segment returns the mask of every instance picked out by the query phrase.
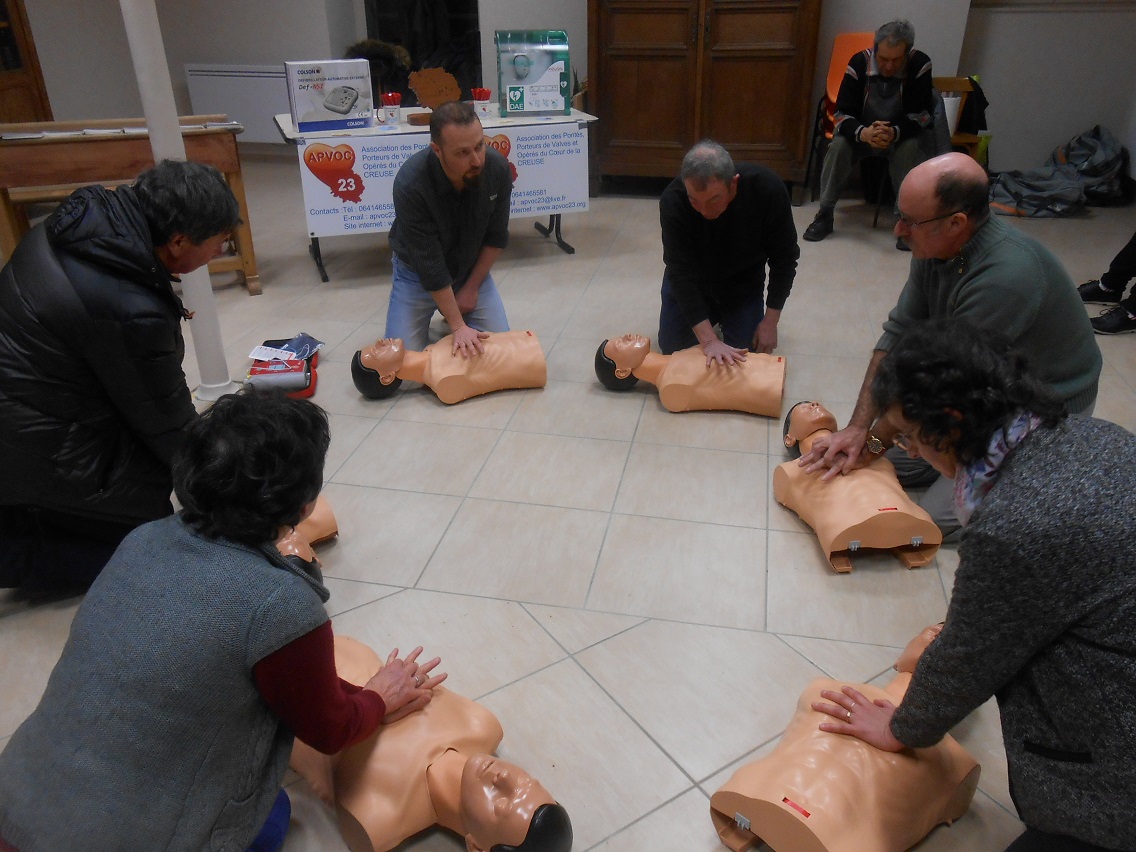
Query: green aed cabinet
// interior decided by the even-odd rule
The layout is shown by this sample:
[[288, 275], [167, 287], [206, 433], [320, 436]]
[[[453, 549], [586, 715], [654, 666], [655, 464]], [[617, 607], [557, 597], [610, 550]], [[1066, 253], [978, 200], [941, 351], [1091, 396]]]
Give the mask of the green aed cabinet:
[[495, 36], [498, 64], [498, 93], [501, 117], [533, 115], [570, 114], [572, 91], [567, 32], [552, 30], [496, 30]]

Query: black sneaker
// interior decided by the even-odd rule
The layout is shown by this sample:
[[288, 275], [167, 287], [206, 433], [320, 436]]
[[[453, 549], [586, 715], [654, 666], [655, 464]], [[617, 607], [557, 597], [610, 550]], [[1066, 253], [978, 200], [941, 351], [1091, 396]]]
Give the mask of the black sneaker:
[[898, 237], [896, 243], [896, 249], [900, 251], [910, 252], [912, 250], [910, 248], [902, 237]]
[[833, 211], [821, 207], [813, 221], [806, 229], [803, 235], [803, 239], [807, 241], [821, 241], [833, 232], [834, 228], [833, 226], [834, 222]]
[[1094, 279], [1084, 283], [1077, 288], [1081, 300], [1086, 303], [1097, 304], [1117, 304], [1120, 300], [1124, 291], [1109, 290], [1103, 287], [1099, 279]]
[[1136, 318], [1133, 318], [1123, 306], [1117, 306], [1106, 310], [1099, 316], [1091, 320], [1091, 324], [1095, 332], [1099, 334], [1116, 334], [1136, 332]]

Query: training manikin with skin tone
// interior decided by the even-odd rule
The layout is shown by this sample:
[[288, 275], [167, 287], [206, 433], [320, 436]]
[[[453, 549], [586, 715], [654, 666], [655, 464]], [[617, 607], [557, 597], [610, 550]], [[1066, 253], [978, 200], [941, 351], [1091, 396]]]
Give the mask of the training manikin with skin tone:
[[[942, 541], [942, 533], [926, 512], [908, 497], [899, 483], [892, 463], [881, 455], [865, 466], [829, 481], [816, 474], [807, 473], [795, 460], [781, 464], [774, 470], [773, 487], [775, 499], [799, 515], [815, 532], [822, 549], [836, 571], [842, 574], [853, 570], [849, 553], [864, 549], [891, 550], [907, 568], [925, 565], [931, 560]], [[807, 454], [815, 441], [826, 438], [839, 427], [834, 415], [817, 402], [801, 402], [792, 408], [787, 419], [785, 442], [787, 448], [799, 447], [801, 454]]]
[[[819, 677], [804, 690], [782, 739], [770, 754], [741, 768], [711, 797], [711, 817], [723, 844], [735, 852], [754, 849], [763, 841], [777, 852], [901, 852], [914, 846], [938, 824], [954, 822], [967, 811], [978, 783], [981, 768], [970, 754], [949, 735], [932, 748], [884, 752], [854, 737], [819, 729], [821, 724], [842, 724], [816, 709], [824, 690], [839, 692], [844, 683]], [[938, 625], [925, 629], [910, 642], [895, 666], [898, 673], [884, 689], [863, 685], [858, 687], [869, 700], [886, 700], [896, 704], [902, 700], [919, 656], [942, 628]]]
[[[422, 830], [438, 824], [460, 835], [471, 852], [482, 852], [502, 845], [521, 846], [544, 852], [570, 852], [572, 833], [566, 814], [539, 782], [517, 767], [491, 755], [503, 737], [500, 723], [487, 708], [443, 688], [435, 688], [428, 706], [382, 727], [369, 738], [333, 756], [323, 755], [297, 739], [290, 764], [325, 802], [335, 807], [342, 836], [353, 852], [386, 852]], [[373, 650], [351, 638], [335, 637], [336, 670], [344, 680], [364, 684], [382, 664]], [[534, 825], [558, 810], [560, 822], [543, 842], [535, 843], [538, 832]]]
[[675, 412], [702, 410], [732, 410], [772, 417], [780, 416], [786, 366], [784, 357], [765, 354], [746, 353], [731, 365], [716, 363], [697, 346], [666, 355], [651, 352], [650, 340], [643, 335], [630, 334], [602, 342], [596, 356], [596, 376], [611, 390], [629, 389], [639, 378], [658, 387], [661, 404], [668, 410]]
[[356, 353], [352, 361], [352, 376], [358, 391], [368, 398], [379, 399], [392, 395], [403, 379], [419, 382], [431, 388], [443, 403], [453, 404], [477, 395], [507, 389], [545, 387], [547, 377], [547, 366], [539, 341], [532, 331], [510, 331], [497, 333], [480, 332], [479, 337], [484, 352], [471, 357], [460, 354], [450, 334], [420, 352], [404, 349], [402, 340], [385, 338]]

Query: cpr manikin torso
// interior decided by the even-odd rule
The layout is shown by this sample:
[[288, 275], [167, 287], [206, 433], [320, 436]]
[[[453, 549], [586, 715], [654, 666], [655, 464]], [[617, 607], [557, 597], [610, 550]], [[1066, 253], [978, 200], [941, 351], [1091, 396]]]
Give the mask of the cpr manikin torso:
[[381, 398], [392, 393], [397, 386], [396, 379], [420, 382], [431, 388], [443, 403], [453, 404], [477, 395], [506, 389], [544, 387], [547, 379], [547, 366], [539, 341], [532, 331], [510, 331], [490, 334], [483, 342], [484, 353], [468, 358], [452, 353], [452, 335], [448, 335], [420, 352], [405, 350], [400, 339], [384, 339], [356, 354], [351, 367], [356, 386], [368, 398]]
[[[799, 515], [815, 532], [822, 549], [836, 571], [843, 573], [851, 571], [850, 553], [863, 549], [889, 549], [909, 568], [928, 564], [942, 542], [942, 533], [926, 512], [909, 498], [897, 480], [893, 465], [881, 455], [866, 466], [825, 482], [819, 473], [809, 474], [793, 460], [780, 465], [774, 470], [773, 485], [775, 499]], [[786, 447], [798, 446], [802, 454], [807, 453], [815, 440], [830, 434], [837, 428], [836, 418], [819, 403], [798, 403], [790, 412], [785, 437]]]
[[[877, 749], [855, 737], [821, 731], [818, 726], [832, 718], [810, 708], [813, 701], [822, 701], [821, 690], [839, 691], [845, 682], [819, 678], [811, 682], [800, 697], [793, 718], [775, 749], [768, 755], [739, 769], [711, 799], [711, 817], [723, 844], [735, 852], [752, 849], [764, 841], [776, 852], [903, 852], [917, 843], [939, 824], [953, 822], [966, 812], [978, 783], [980, 766], [950, 735], [931, 748], [892, 753]], [[898, 705], [906, 691], [916, 658], [941, 628], [927, 628], [913, 640], [897, 664], [900, 671], [884, 690], [863, 684], [856, 687], [870, 700], [884, 698]]]
[[[707, 368], [706, 357], [698, 346], [665, 355], [651, 352], [649, 338], [631, 334], [604, 342], [600, 350], [606, 358], [615, 363], [616, 378], [623, 379], [630, 375], [657, 386], [662, 406], [673, 412], [704, 410], [732, 410], [773, 417], [780, 416], [786, 366], [784, 357], [765, 354], [747, 353], [746, 360], [727, 367], [716, 363]], [[597, 358], [597, 373], [601, 370]]]
[[[500, 795], [509, 799], [508, 805], [492, 812], [493, 826], [480, 834], [494, 834], [493, 843], [521, 844], [536, 808], [556, 801], [536, 780], [517, 768], [491, 756], [502, 738], [502, 728], [489, 709], [439, 686], [426, 708], [380, 728], [369, 738], [333, 756], [322, 755], [297, 739], [290, 764], [323, 800], [336, 808], [340, 831], [352, 851], [386, 852], [411, 836], [438, 823], [464, 836], [475, 829], [478, 800], [492, 787], [493, 801], [500, 805]], [[378, 670], [382, 662], [370, 648], [352, 639], [335, 637], [336, 665], [340, 678], [362, 685]], [[467, 838], [467, 849], [482, 848]]]

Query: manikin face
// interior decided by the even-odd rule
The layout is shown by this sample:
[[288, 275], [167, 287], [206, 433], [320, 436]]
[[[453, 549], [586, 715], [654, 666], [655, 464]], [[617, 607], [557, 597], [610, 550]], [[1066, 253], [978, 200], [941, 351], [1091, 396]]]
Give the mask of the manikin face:
[[538, 781], [519, 767], [487, 754], [479, 754], [468, 759], [462, 772], [460, 805], [462, 821], [467, 831], [466, 842], [470, 852], [481, 852], [499, 844], [520, 845], [528, 833], [533, 814], [542, 805], [555, 803], [555, 799]]
[[885, 77], [894, 77], [903, 70], [909, 50], [908, 46], [903, 43], [895, 44], [889, 44], [882, 41], [878, 46], [876, 52], [876, 63], [881, 75]]
[[404, 362], [404, 344], [402, 339], [385, 338], [380, 340], [366, 351], [364, 361], [366, 365], [380, 374], [380, 379], [387, 383], [393, 379], [394, 375]]
[[462, 188], [476, 184], [484, 165], [486, 153], [484, 132], [480, 121], [476, 119], [468, 125], [449, 124], [442, 128], [440, 144], [431, 142], [431, 148], [438, 157], [444, 172], [456, 187]]
[[628, 334], [621, 337], [609, 340], [604, 351], [606, 356], [615, 363], [617, 377], [626, 378], [630, 371], [641, 365], [650, 350], [650, 341], [646, 336], [635, 334]]
[[172, 274], [179, 275], [194, 271], [222, 254], [224, 245], [231, 237], [227, 231], [208, 238], [201, 243], [193, 243], [185, 234], [177, 233], [163, 246], [159, 247], [156, 252], [167, 268]]
[[725, 211], [736, 195], [739, 175], [735, 175], [729, 183], [716, 179], [709, 179], [701, 189], [692, 181], [688, 180], [684, 182], [689, 202], [694, 209], [707, 220], [715, 220]]
[[911, 458], [922, 458], [947, 479], [954, 479], [958, 470], [958, 460], [953, 450], [948, 447], [940, 449], [922, 439], [918, 424], [904, 418], [896, 405], [889, 410], [888, 416], [898, 429], [897, 442], [906, 445], [905, 449]]
[[834, 432], [838, 427], [835, 416], [822, 405], [816, 402], [803, 402], [795, 405], [790, 414], [788, 433], [785, 438], [786, 446], [791, 446], [819, 430], [824, 429]]

